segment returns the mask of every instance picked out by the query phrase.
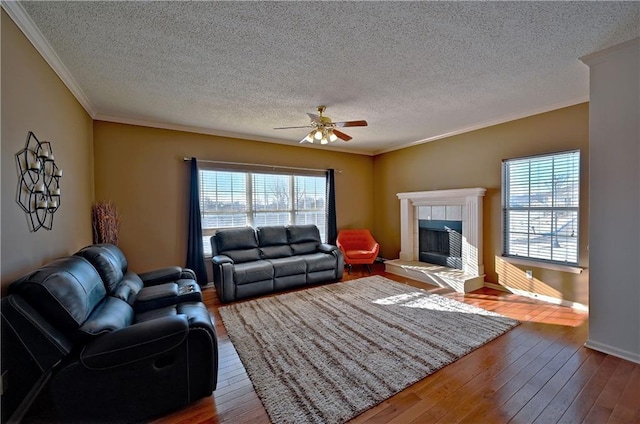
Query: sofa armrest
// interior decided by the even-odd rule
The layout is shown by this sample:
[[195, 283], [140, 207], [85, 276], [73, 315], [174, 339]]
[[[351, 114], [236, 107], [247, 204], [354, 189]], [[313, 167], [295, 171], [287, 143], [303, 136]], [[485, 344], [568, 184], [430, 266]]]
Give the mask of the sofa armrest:
[[320, 243], [317, 248], [319, 252], [326, 253], [331, 253], [336, 250], [338, 250], [338, 247], [336, 246], [324, 243]]
[[87, 369], [104, 369], [122, 366], [138, 361], [161, 355], [179, 346], [187, 337], [189, 330], [187, 315], [179, 314], [164, 317], [132, 325], [128, 327], [102, 335], [84, 347], [80, 355], [81, 362]]
[[212, 257], [212, 261], [214, 265], [221, 265], [225, 263], [235, 264], [234, 263], [234, 262], [229, 256], [223, 255], [217, 255]]
[[168, 282], [174, 282], [180, 279], [196, 279], [195, 273], [190, 269], [177, 266], [172, 266], [158, 269], [138, 274], [145, 286], [150, 286], [167, 283]]
[[212, 258], [213, 270], [213, 279], [217, 294], [222, 302], [229, 302], [235, 300], [235, 284], [233, 276], [234, 270], [234, 262], [230, 257], [223, 255], [217, 255]]

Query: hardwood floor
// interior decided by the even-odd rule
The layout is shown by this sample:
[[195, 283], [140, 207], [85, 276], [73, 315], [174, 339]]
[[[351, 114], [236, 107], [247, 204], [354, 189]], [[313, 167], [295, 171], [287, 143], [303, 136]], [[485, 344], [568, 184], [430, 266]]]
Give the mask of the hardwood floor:
[[[587, 314], [527, 298], [490, 289], [484, 289], [465, 295], [434, 287], [430, 291], [520, 320], [522, 325], [413, 385], [350, 421], [354, 424], [397, 423], [604, 423], [640, 423], [640, 365], [587, 349], [583, 345], [587, 337]], [[218, 311], [219, 303], [214, 289], [205, 288], [203, 292], [205, 301], [215, 320], [219, 345], [220, 361], [218, 387], [211, 397], [203, 399], [181, 410], [158, 419], [154, 423], [196, 424], [201, 423], [271, 423], [226, 332]], [[383, 272], [383, 265], [375, 264], [374, 273], [424, 289], [431, 286]], [[345, 275], [342, 283], [368, 275], [365, 271], [356, 266], [350, 275]]]

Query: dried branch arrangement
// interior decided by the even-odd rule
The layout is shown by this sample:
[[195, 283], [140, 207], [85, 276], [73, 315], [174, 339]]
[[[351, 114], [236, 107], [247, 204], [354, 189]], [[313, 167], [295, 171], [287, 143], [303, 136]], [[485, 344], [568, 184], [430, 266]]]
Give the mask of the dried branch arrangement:
[[119, 234], [120, 218], [115, 204], [111, 201], [102, 201], [94, 203], [92, 207], [93, 243], [110, 243], [118, 246]]

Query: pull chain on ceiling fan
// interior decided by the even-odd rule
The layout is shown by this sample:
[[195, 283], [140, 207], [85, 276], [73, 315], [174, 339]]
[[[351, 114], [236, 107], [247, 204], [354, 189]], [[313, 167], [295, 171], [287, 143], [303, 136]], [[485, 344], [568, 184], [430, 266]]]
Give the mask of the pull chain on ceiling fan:
[[300, 143], [313, 143], [317, 140], [321, 144], [327, 144], [335, 141], [339, 138], [346, 142], [352, 139], [352, 137], [343, 132], [336, 129], [336, 127], [359, 127], [368, 125], [367, 120], [361, 120], [334, 122], [329, 117], [322, 115], [327, 107], [322, 105], [317, 107], [318, 114], [306, 113], [311, 120], [310, 125], [302, 126], [278, 127], [273, 129], [285, 129], [312, 128], [311, 132], [300, 141]]

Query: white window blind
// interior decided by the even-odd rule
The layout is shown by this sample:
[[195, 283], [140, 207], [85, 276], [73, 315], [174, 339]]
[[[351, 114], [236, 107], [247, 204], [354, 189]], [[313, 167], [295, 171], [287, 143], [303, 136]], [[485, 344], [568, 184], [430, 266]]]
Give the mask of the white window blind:
[[210, 237], [217, 229], [248, 226], [254, 227], [295, 224], [315, 224], [319, 229], [323, 242], [326, 234], [326, 177], [322, 175], [305, 175], [203, 169], [199, 171], [200, 185], [200, 203], [202, 222], [204, 255], [211, 255]]
[[525, 158], [512, 159], [503, 161], [503, 219], [504, 255], [573, 265], [578, 264], [579, 194], [579, 180], [580, 176], [579, 165], [580, 156], [579, 151], [572, 151]]

